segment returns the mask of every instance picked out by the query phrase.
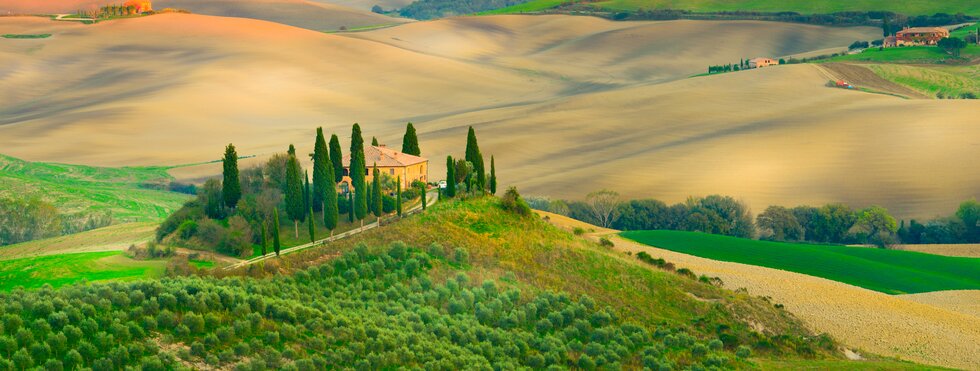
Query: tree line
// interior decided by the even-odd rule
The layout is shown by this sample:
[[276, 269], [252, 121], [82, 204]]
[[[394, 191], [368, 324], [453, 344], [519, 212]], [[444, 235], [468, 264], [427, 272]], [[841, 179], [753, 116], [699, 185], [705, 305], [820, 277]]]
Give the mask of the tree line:
[[856, 243], [871, 244], [883, 247], [895, 243], [917, 244], [924, 243], [980, 243], [980, 203], [974, 200], [963, 202], [952, 216], [934, 219], [922, 224], [912, 219], [906, 226], [905, 221], [898, 222], [884, 207], [874, 206], [862, 209], [854, 209], [842, 203], [831, 203], [818, 207], [802, 205], [790, 208], [774, 205], [767, 208], [753, 219], [747, 204], [731, 197], [716, 195], [688, 198], [685, 202], [669, 205], [656, 199], [621, 200], [616, 192], [604, 190], [588, 194], [585, 201], [570, 201], [531, 197], [527, 199], [532, 208], [556, 213], [601, 226], [622, 230], [683, 230], [726, 235], [745, 238], [757, 238], [781, 241], [803, 241], [844, 244]]
[[490, 168], [488, 173], [485, 164], [484, 157], [480, 149], [474, 128], [470, 126], [468, 132], [464, 158], [454, 159], [450, 154], [446, 160], [446, 184], [445, 189], [441, 190], [441, 195], [450, 198], [467, 195], [497, 194], [497, 181], [494, 156], [490, 156]]
[[[489, 10], [498, 9], [527, 2], [528, 0], [417, 0], [397, 11], [400, 16], [410, 18], [421, 20], [425, 20], [445, 17], [471, 14]], [[376, 12], [382, 11], [379, 6]]]
[[0, 246], [82, 232], [110, 225], [114, 222], [110, 212], [94, 213], [61, 213], [54, 205], [37, 198], [26, 199], [12, 198], [0, 198]]

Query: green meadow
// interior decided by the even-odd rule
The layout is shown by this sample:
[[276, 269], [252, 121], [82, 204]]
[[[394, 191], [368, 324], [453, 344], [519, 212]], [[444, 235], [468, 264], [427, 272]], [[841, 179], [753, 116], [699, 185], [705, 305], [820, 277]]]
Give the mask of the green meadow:
[[114, 168], [25, 161], [0, 154], [0, 198], [8, 197], [27, 198], [36, 197], [52, 204], [62, 213], [97, 213], [110, 212], [115, 222], [159, 221], [180, 207], [190, 196], [178, 193], [147, 188], [147, 185], [165, 185], [173, 179], [167, 172], [168, 167], [124, 167]]
[[19, 286], [26, 288], [36, 288], [47, 284], [57, 287], [85, 281], [126, 280], [161, 277], [165, 270], [166, 260], [137, 261], [124, 256], [121, 251], [66, 254], [6, 260], [0, 260], [0, 291], [8, 291]]
[[980, 289], [980, 259], [941, 256], [915, 252], [872, 248], [762, 241], [691, 232], [654, 230], [622, 232], [623, 237], [651, 246], [715, 260], [749, 264], [790, 271], [829, 279], [890, 294], [918, 293], [945, 290]]

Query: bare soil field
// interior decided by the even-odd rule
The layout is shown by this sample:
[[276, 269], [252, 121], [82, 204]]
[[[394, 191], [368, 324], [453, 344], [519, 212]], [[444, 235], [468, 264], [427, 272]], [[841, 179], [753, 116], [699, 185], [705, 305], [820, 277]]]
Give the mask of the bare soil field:
[[[652, 197], [675, 203], [689, 196], [721, 193], [743, 198], [757, 211], [769, 205], [845, 201], [857, 207], [881, 203], [900, 217], [948, 214], [962, 200], [980, 194], [980, 175], [961, 159], [980, 156], [978, 127], [967, 122], [980, 105], [977, 101], [916, 101], [823, 87], [827, 79], [815, 67], [797, 65], [686, 79], [713, 63], [734, 62], [757, 55], [780, 55], [847, 44], [879, 33], [874, 28], [836, 28], [756, 22], [612, 22], [590, 17], [554, 16], [467, 17], [414, 23], [369, 32], [326, 34], [248, 19], [169, 14], [83, 26], [56, 24], [41, 18], [4, 17], [0, 23], [12, 33], [53, 33], [52, 38], [0, 43], [0, 57], [8, 62], [0, 76], [0, 130], [0, 146], [4, 153], [26, 159], [101, 165], [184, 164], [215, 160], [228, 142], [236, 143], [240, 154], [266, 156], [294, 142], [300, 151], [309, 151], [316, 125], [345, 137], [351, 124], [359, 121], [367, 134], [389, 144], [399, 144], [406, 122], [414, 122], [422, 140], [423, 155], [436, 160], [463, 150], [466, 127], [476, 127], [484, 154], [496, 156], [501, 185], [518, 185], [524, 193], [576, 199], [598, 188], [613, 188], [627, 197]], [[181, 179], [198, 179], [220, 172], [214, 164], [175, 170]], [[429, 177], [441, 180], [442, 161], [432, 161]]]
[[944, 291], [925, 293], [904, 295], [898, 296], [906, 300], [917, 302], [951, 310], [975, 316], [980, 322], [980, 290], [954, 290], [952, 291]]
[[139, 222], [114, 225], [76, 234], [26, 242], [7, 246], [0, 246], [0, 260], [14, 259], [38, 256], [109, 251], [121, 251], [126, 249], [131, 245], [145, 243], [153, 238], [158, 223], [150, 222]]
[[840, 79], [845, 81], [860, 88], [867, 88], [873, 90], [902, 96], [910, 98], [925, 99], [930, 98], [914, 90], [883, 78], [866, 67], [858, 65], [842, 63], [826, 63], [818, 65], [818, 68], [823, 68], [835, 79]]
[[932, 254], [950, 256], [969, 257], [980, 258], [980, 244], [914, 244], [910, 245], [894, 245], [892, 248], [911, 251], [915, 251]]

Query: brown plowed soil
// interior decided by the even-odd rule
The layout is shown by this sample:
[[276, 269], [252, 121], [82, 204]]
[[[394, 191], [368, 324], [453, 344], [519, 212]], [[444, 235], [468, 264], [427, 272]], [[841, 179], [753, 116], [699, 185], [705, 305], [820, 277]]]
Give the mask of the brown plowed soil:
[[836, 79], [841, 79], [857, 87], [898, 95], [910, 98], [921, 99], [927, 99], [930, 98], [914, 90], [887, 80], [879, 76], [869, 69], [865, 67], [858, 65], [842, 63], [827, 63], [819, 65]]

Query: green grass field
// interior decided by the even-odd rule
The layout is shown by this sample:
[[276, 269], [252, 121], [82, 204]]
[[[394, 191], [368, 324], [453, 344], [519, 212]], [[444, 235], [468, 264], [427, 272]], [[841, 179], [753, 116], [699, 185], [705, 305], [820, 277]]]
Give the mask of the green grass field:
[[890, 294], [920, 293], [943, 290], [980, 289], [980, 259], [951, 257], [904, 251], [869, 248], [762, 241], [699, 233], [678, 231], [631, 231], [622, 233], [623, 237], [651, 246], [711, 259], [762, 266], [801, 273], [825, 278]]
[[139, 244], [152, 240], [158, 224], [153, 222], [138, 222], [113, 225], [79, 233], [19, 243], [0, 247], [0, 260], [73, 253], [111, 251], [121, 251], [133, 244]]
[[3, 34], [2, 37], [9, 39], [36, 39], [47, 38], [51, 36], [51, 34]]
[[[793, 11], [805, 14], [822, 14], [845, 11], [870, 11], [885, 10], [910, 15], [930, 15], [941, 12], [950, 14], [963, 13], [970, 15], [980, 15], [980, 2], [969, 0], [930, 1], [924, 0], [891, 1], [881, 0], [824, 0], [820, 1], [804, 0], [748, 0], [742, 1], [720, 0], [610, 0], [591, 3], [597, 8], [609, 10], [666, 9], [675, 9], [702, 12], [733, 11], [741, 10], [767, 12]], [[487, 12], [487, 14], [504, 14], [543, 11], [570, 1], [552, 0], [532, 0], [526, 3]]]
[[980, 96], [980, 80], [976, 76], [980, 71], [980, 67], [976, 66], [952, 67], [922, 67], [892, 64], [876, 64], [866, 66], [880, 76], [886, 79], [911, 88], [929, 96], [935, 96], [940, 93], [946, 96], [957, 97], [965, 93], [970, 93]]
[[[915, 46], [911, 47], [905, 47], [885, 48], [880, 50], [876, 48], [870, 48], [861, 53], [856, 54], [844, 55], [818, 61], [819, 62], [869, 62], [902, 63], [931, 64], [942, 63], [947, 60], [952, 61], [956, 59], [952, 56], [947, 54], [937, 47], [927, 46]], [[961, 59], [967, 59], [980, 58], [980, 46], [971, 45], [961, 51]]]
[[54, 205], [63, 213], [88, 212], [92, 213], [111, 212], [115, 223], [124, 222], [155, 221], [163, 219], [182, 205], [190, 196], [178, 193], [142, 188], [140, 184], [153, 183], [167, 184], [173, 178], [166, 172], [168, 167], [130, 167], [112, 168], [25, 161], [0, 154], [0, 197], [39, 198]]
[[138, 261], [130, 259], [118, 251], [66, 254], [6, 260], [0, 260], [0, 291], [7, 291], [19, 286], [26, 288], [36, 288], [48, 284], [56, 287], [76, 283], [82, 281], [129, 280], [143, 278], [153, 278], [162, 276], [166, 266], [166, 261], [162, 260], [146, 261]]

